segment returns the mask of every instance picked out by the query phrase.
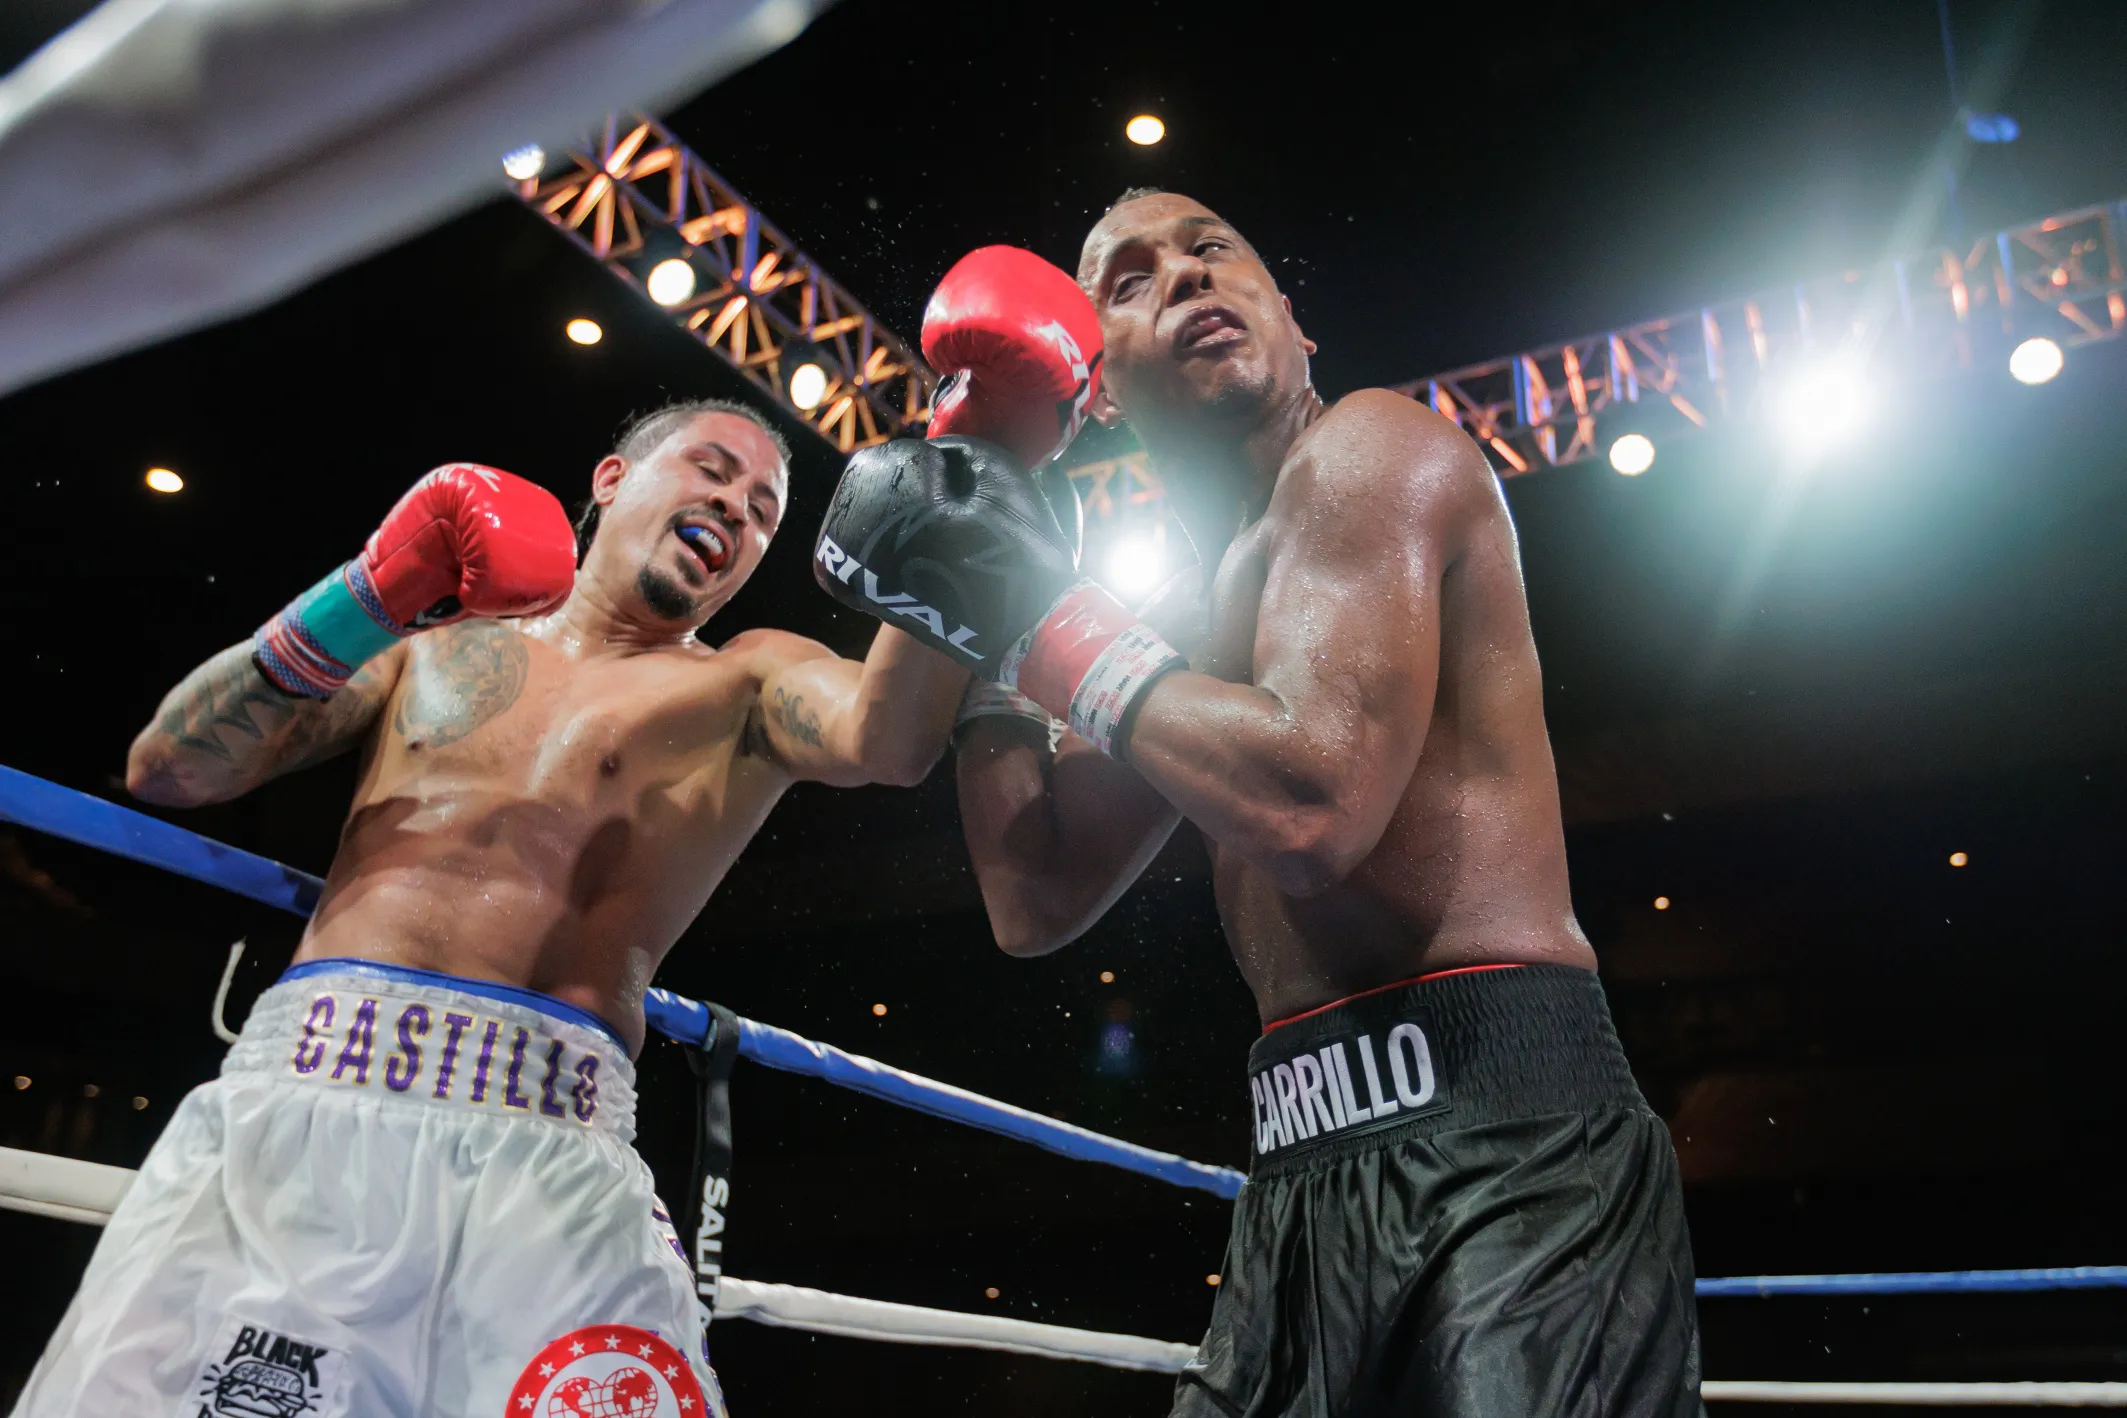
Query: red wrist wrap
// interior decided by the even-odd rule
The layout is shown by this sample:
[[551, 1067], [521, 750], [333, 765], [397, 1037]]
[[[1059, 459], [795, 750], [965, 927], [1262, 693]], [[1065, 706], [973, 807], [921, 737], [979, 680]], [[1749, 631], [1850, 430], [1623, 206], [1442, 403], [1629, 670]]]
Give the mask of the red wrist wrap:
[[1104, 589], [1087, 579], [1067, 590], [1025, 640], [1011, 668], [1015, 688], [1105, 753], [1115, 753], [1117, 731], [1134, 701], [1166, 670], [1184, 665], [1183, 657]]

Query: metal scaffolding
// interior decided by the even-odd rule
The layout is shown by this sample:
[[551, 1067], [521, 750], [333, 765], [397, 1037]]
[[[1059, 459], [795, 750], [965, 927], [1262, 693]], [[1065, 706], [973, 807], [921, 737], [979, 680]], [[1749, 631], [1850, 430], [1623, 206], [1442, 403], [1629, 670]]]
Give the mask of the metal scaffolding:
[[2127, 199], [2055, 215], [1980, 238], [1963, 251], [1941, 249], [1765, 294], [1708, 306], [1492, 360], [1393, 386], [1453, 419], [1493, 453], [1504, 477], [1569, 464], [1606, 451], [1611, 440], [1628, 431], [1660, 437], [1702, 429], [1784, 394], [1809, 397], [1782, 385], [1824, 359], [1859, 374], [1906, 380], [1971, 370], [2021, 339], [2043, 334], [2066, 348], [2127, 335]]
[[[1945, 248], [1769, 293], [1707, 306], [1390, 386], [1452, 418], [1491, 452], [1498, 473], [1510, 477], [1599, 455], [1626, 431], [1665, 440], [1749, 413], [1783, 392], [1783, 382], [1825, 359], [1859, 376], [1899, 379], [1939, 378], [2003, 359], [2016, 341], [2043, 334], [2066, 349], [2127, 336], [2127, 198], [1997, 231], [1960, 252]], [[1135, 526], [1157, 525], [1164, 516], [1164, 489], [1141, 449], [1073, 468], [1091, 523], [1125, 519]]]
[[[657, 264], [679, 258], [694, 271], [695, 288], [684, 300], [662, 307], [683, 328], [843, 452], [923, 431], [935, 377], [914, 351], [873, 316], [664, 125], [643, 115], [614, 115], [576, 150], [545, 161], [543, 170], [514, 184], [518, 197], [649, 300], [648, 277]], [[825, 383], [804, 407], [792, 397], [791, 375], [808, 362], [821, 368]]]

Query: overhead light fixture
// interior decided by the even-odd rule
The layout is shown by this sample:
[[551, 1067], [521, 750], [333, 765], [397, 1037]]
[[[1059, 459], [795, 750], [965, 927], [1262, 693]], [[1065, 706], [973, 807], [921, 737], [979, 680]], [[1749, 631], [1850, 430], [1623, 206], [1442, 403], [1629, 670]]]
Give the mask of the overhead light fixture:
[[1813, 365], [1796, 372], [1776, 391], [1774, 413], [1785, 437], [1805, 452], [1818, 453], [1857, 434], [1870, 420], [1872, 391], [1859, 366], [1843, 359]]
[[682, 304], [692, 296], [696, 288], [696, 275], [690, 263], [682, 257], [672, 257], [657, 263], [649, 272], [645, 283], [648, 294], [655, 303], [668, 308]]
[[2027, 386], [2048, 382], [2060, 373], [2064, 365], [2064, 354], [2060, 346], [2052, 339], [2041, 336], [2027, 339], [2016, 346], [2010, 355], [2009, 368], [2012, 377]]
[[1164, 123], [1159, 117], [1149, 114], [1141, 114], [1131, 118], [1125, 126], [1126, 137], [1133, 143], [1142, 146], [1152, 146], [1163, 140], [1166, 131]]
[[794, 407], [809, 413], [820, 404], [825, 395], [828, 384], [827, 374], [819, 364], [809, 361], [798, 366], [793, 370], [789, 383], [789, 395]]
[[1611, 445], [1608, 457], [1614, 470], [1625, 476], [1638, 476], [1650, 468], [1655, 458], [1655, 449], [1651, 440], [1641, 433], [1627, 433], [1616, 439]]
[[542, 173], [546, 160], [546, 153], [538, 144], [528, 144], [506, 153], [501, 161], [506, 175], [514, 181], [528, 181], [536, 178]]
[[598, 344], [603, 336], [603, 330], [595, 320], [579, 317], [569, 321], [565, 328], [565, 332], [570, 340], [580, 345], [588, 346]]
[[155, 467], [147, 470], [144, 478], [147, 487], [156, 492], [164, 494], [174, 494], [183, 490], [185, 484], [183, 478], [173, 470], [163, 467]]

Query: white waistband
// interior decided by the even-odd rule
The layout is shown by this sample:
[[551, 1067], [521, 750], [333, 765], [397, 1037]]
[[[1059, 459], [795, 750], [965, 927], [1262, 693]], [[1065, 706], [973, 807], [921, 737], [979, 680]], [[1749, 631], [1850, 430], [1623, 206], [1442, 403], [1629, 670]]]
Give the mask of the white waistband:
[[448, 977], [379, 965], [338, 964], [279, 981], [260, 996], [222, 1066], [223, 1075], [258, 1075], [418, 1103], [610, 1132], [627, 1141], [634, 1136], [635, 1077], [631, 1062], [609, 1034], [514, 999], [495, 997], [474, 980], [453, 989]]

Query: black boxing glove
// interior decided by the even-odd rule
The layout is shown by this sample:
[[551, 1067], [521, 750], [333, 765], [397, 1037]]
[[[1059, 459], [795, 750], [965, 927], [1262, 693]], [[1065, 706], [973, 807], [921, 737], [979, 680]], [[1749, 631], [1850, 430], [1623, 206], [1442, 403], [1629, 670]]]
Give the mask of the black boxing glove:
[[[821, 529], [814, 556], [814, 578], [837, 601], [902, 628], [987, 679], [999, 679], [1008, 649], [1077, 578], [1079, 516], [1075, 491], [1060, 472], [1041, 477], [1026, 472], [1004, 449], [981, 439], [947, 436], [927, 441], [897, 440], [860, 451], [848, 461]], [[1054, 502], [1068, 499], [1061, 518]]]
[[1130, 709], [1159, 674], [1184, 663], [1183, 657], [1104, 590], [1077, 574], [1079, 514], [1076, 493], [1062, 473], [1030, 474], [1001, 448], [977, 439], [947, 436], [924, 442], [900, 440], [856, 453], [845, 469], [815, 548], [814, 571], [820, 586], [841, 603], [899, 627], [990, 680], [1015, 688], [1104, 751], [1115, 753]]

